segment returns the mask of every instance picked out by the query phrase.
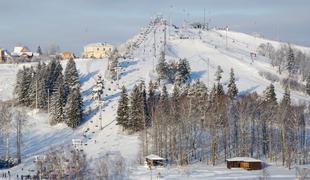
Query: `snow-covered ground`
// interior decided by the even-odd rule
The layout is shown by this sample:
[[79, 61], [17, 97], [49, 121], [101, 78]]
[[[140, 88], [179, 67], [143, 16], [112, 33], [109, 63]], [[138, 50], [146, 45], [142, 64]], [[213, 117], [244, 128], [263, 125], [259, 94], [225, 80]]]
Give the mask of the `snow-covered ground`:
[[134, 170], [129, 179], [136, 180], [142, 180], [151, 179], [151, 175], [153, 179], [165, 179], [170, 180], [174, 179], [185, 180], [202, 180], [206, 179], [211, 180], [231, 180], [235, 179], [252, 180], [258, 180], [259, 178], [266, 177], [276, 180], [292, 180], [295, 176], [294, 171], [288, 171], [287, 169], [280, 166], [273, 165], [266, 168], [264, 173], [262, 170], [256, 171], [250, 171], [242, 169], [235, 168], [229, 169], [226, 168], [225, 164], [218, 165], [213, 167], [213, 166], [208, 165], [201, 163], [196, 164], [184, 167], [166, 167], [164, 168], [160, 167], [152, 169], [152, 171], [148, 168], [144, 166], [140, 166]]
[[[135, 165], [138, 155], [140, 142], [137, 135], [126, 135], [120, 130], [115, 121], [117, 102], [120, 92], [116, 82], [105, 80], [105, 105], [103, 113], [104, 130], [100, 131], [98, 125], [99, 112], [95, 110], [96, 102], [91, 99], [91, 92], [97, 75], [104, 75], [107, 67], [107, 59], [92, 60], [88, 59], [77, 59], [76, 62], [81, 78], [83, 99], [86, 109], [90, 106], [93, 110], [82, 125], [75, 130], [70, 129], [63, 124], [48, 126], [48, 116], [46, 112], [38, 112], [28, 109], [29, 123], [24, 133], [24, 145], [22, 151], [23, 163], [11, 169], [13, 173], [21, 173], [22, 168], [26, 171], [34, 168], [33, 160], [35, 155], [43, 154], [51, 148], [58, 148], [66, 144], [71, 144], [72, 139], [83, 139], [85, 143], [84, 150], [89, 158], [96, 159], [101, 157], [108, 152], [120, 152], [131, 167], [130, 179], [148, 179], [151, 171], [142, 166]], [[218, 65], [224, 70], [223, 81], [225, 85], [228, 80], [230, 68], [234, 68], [238, 87], [241, 94], [257, 91], [260, 94], [271, 82], [258, 75], [259, 70], [277, 74], [265, 58], [258, 55], [252, 63], [250, 55], [261, 43], [271, 42], [277, 48], [280, 43], [235, 32], [227, 32], [228, 45], [226, 49], [226, 32], [217, 30], [205, 31], [200, 31], [196, 29], [189, 29], [186, 33], [190, 39], [179, 39], [177, 29], [170, 29], [171, 37], [167, 36], [167, 44], [166, 49], [167, 59], [188, 58], [192, 71], [192, 79], [199, 79], [206, 83], [208, 87], [212, 87], [214, 80], [214, 74]], [[134, 84], [143, 79], [146, 83], [157, 76], [153, 70], [160, 53], [163, 49], [164, 36], [163, 25], [154, 27], [150, 27], [148, 33], [143, 36], [139, 34], [129, 41], [139, 41], [139, 47], [133, 51], [130, 59], [125, 59], [120, 62], [122, 67], [119, 84], [124, 85], [130, 90]], [[157, 176], [159, 170], [163, 179], [256, 179], [261, 176], [262, 171], [249, 171], [237, 169], [229, 170], [223, 165], [213, 167], [199, 163], [185, 167], [172, 167], [154, 170], [153, 177]], [[14, 65], [0, 64], [0, 100], [7, 100], [11, 98], [14, 87], [15, 76], [19, 68], [24, 64]], [[267, 169], [273, 179], [293, 179], [295, 172], [271, 164]], [[294, 91], [291, 98], [296, 102], [309, 102], [310, 98], [303, 93]], [[281, 99], [283, 91], [279, 83], [275, 83], [276, 93]], [[156, 59], [154, 59], [154, 28], [156, 32]], [[87, 128], [91, 130], [86, 134], [87, 138], [83, 138], [83, 133]], [[310, 51], [310, 48], [295, 46], [304, 51]], [[66, 61], [62, 61], [65, 68]], [[13, 147], [10, 152], [14, 153]]]

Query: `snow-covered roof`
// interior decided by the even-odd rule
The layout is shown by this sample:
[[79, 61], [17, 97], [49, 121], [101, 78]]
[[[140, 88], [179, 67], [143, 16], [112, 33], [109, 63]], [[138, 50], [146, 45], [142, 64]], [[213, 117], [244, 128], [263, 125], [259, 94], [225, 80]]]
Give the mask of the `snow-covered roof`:
[[92, 44], [88, 44], [84, 47], [97, 47], [108, 46], [106, 45], [112, 46], [112, 45], [105, 43], [90, 43]]
[[153, 154], [149, 154], [151, 155], [146, 156], [146, 159], [155, 160], [163, 160], [165, 159], [161, 157]]
[[261, 160], [252, 158], [250, 157], [235, 157], [233, 158], [227, 159], [227, 161], [236, 161], [251, 162], [263, 162]]
[[16, 47], [14, 47], [13, 53], [17, 53], [16, 54], [21, 52], [23, 48], [24, 47], [18, 46]]

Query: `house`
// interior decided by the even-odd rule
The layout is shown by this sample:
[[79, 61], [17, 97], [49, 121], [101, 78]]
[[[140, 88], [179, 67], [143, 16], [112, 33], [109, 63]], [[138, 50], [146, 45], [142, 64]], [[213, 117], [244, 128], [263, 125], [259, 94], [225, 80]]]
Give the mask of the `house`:
[[29, 48], [28, 48], [25, 46], [18, 46], [14, 47], [14, 49], [12, 53], [12, 56], [19, 57], [26, 57], [30, 58], [33, 57], [33, 52], [30, 51]]
[[82, 57], [87, 58], [96, 58], [98, 59], [108, 57], [112, 52], [114, 48], [112, 45], [105, 43], [96, 43], [92, 44], [89, 44], [84, 47], [84, 52], [82, 53]]
[[227, 168], [229, 169], [234, 168], [242, 168], [248, 170], [258, 170], [262, 169], [262, 161], [260, 160], [248, 157], [234, 157], [236, 158], [231, 158], [226, 160], [227, 164]]
[[59, 55], [61, 60], [70, 59], [74, 59], [75, 57], [74, 53], [67, 51], [63, 51], [65, 52], [60, 53], [60, 55]]
[[165, 164], [165, 159], [156, 155], [152, 154], [151, 154], [147, 156], [146, 157], [146, 162], [148, 166], [164, 166]]

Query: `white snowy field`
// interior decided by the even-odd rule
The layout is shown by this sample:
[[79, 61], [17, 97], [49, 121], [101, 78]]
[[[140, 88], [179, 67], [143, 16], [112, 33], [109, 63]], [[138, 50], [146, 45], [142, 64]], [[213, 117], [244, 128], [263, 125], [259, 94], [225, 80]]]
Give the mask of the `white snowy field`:
[[144, 166], [137, 167], [130, 176], [129, 179], [136, 180], [142, 180], [151, 179], [151, 175], [153, 179], [165, 179], [170, 180], [174, 179], [185, 180], [202, 180], [206, 179], [211, 180], [231, 180], [235, 179], [252, 180], [257, 180], [260, 178], [266, 177], [273, 180], [291, 180], [295, 178], [295, 174], [294, 170], [290, 171], [283, 167], [274, 165], [267, 167], [264, 172], [262, 170], [254, 171], [250, 171], [242, 169], [235, 168], [231, 169], [226, 168], [225, 164], [218, 165], [213, 167], [202, 163], [196, 163], [198, 164], [191, 165], [184, 167], [160, 167], [152, 169], [152, 171], [148, 168]]
[[[49, 126], [47, 113], [28, 109], [29, 123], [24, 132], [24, 145], [22, 149], [22, 163], [11, 169], [13, 174], [27, 174], [29, 170], [34, 169], [34, 156], [46, 153], [51, 148], [58, 148], [64, 145], [71, 144], [72, 139], [83, 139], [85, 143], [84, 150], [88, 158], [93, 160], [101, 157], [108, 152], [120, 152], [127, 162], [131, 173], [128, 179], [150, 179], [150, 171], [144, 167], [137, 164], [140, 140], [137, 135], [125, 135], [115, 123], [117, 104], [120, 91], [116, 82], [105, 80], [105, 105], [103, 113], [104, 130], [100, 131], [98, 125], [99, 112], [95, 108], [97, 103], [91, 99], [92, 88], [98, 75], [104, 75], [107, 67], [107, 59], [94, 60], [90, 59], [75, 59], [81, 78], [83, 99], [85, 108], [91, 107], [93, 111], [77, 129], [73, 130], [62, 124], [54, 126]], [[228, 80], [230, 68], [234, 68], [240, 95], [256, 91], [261, 94], [271, 82], [258, 75], [258, 71], [265, 71], [276, 74], [276, 70], [270, 65], [265, 57], [257, 56], [252, 64], [250, 54], [263, 42], [270, 42], [277, 48], [280, 43], [235, 32], [228, 32], [228, 45], [226, 49], [226, 32], [214, 30], [201, 32], [195, 29], [189, 29], [185, 32], [190, 39], [178, 39], [179, 32], [171, 28], [171, 37], [167, 37], [166, 53], [169, 60], [181, 58], [187, 58], [192, 68], [192, 80], [201, 79], [210, 89], [214, 81], [214, 74], [218, 65], [224, 70], [223, 79], [225, 85]], [[122, 68], [120, 77], [119, 86], [125, 85], [129, 91], [135, 83], [144, 80], [147, 84], [149, 80], [156, 78], [156, 74], [153, 70], [163, 46], [164, 39], [163, 26], [149, 27], [150, 31], [143, 36], [139, 34], [127, 42], [139, 42], [139, 47], [133, 51], [130, 59], [121, 60], [120, 64]], [[161, 179], [258, 179], [263, 171], [249, 171], [237, 169], [229, 170], [223, 165], [212, 167], [205, 164], [198, 163], [187, 167], [173, 167], [158, 169], [162, 175]], [[12, 98], [16, 73], [24, 64], [14, 65], [0, 64], [0, 100], [7, 100]], [[266, 168], [272, 179], [293, 179], [295, 172], [280, 166], [272, 165]], [[292, 91], [292, 98], [295, 103], [302, 102], [309, 102], [310, 98], [303, 93]], [[275, 83], [277, 97], [281, 99], [283, 91], [280, 83]], [[156, 28], [156, 59], [154, 59], [154, 37], [153, 32]], [[310, 48], [296, 46], [296, 48], [309, 52]], [[83, 132], [88, 128], [90, 129], [84, 139]], [[154, 180], [157, 174], [155, 169], [153, 173]], [[67, 61], [62, 61], [64, 69]], [[11, 153], [14, 154], [15, 150], [11, 147]], [[280, 78], [284, 78], [286, 74], [283, 74]]]

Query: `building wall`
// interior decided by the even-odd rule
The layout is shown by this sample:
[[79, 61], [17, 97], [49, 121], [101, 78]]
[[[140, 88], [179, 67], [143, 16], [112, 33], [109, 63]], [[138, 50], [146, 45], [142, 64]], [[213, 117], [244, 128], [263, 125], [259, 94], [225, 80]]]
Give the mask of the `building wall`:
[[87, 58], [103, 58], [108, 57], [113, 50], [113, 46], [111, 45], [104, 45], [102, 46], [88, 46], [84, 47], [84, 49], [83, 56]]

